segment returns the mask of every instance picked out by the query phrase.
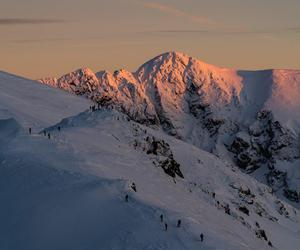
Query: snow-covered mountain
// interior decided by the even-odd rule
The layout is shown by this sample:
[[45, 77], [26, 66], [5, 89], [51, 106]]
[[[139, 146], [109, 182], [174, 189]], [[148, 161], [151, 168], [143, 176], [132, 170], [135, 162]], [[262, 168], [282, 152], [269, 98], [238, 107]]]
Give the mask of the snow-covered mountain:
[[[145, 125], [130, 119], [125, 110], [121, 112], [109, 106], [91, 109], [89, 100], [2, 72], [0, 76], [0, 221], [0, 249], [31, 249], [81, 249], [131, 249], [229, 249], [297, 249], [300, 242], [299, 234], [300, 228], [299, 210], [277, 197], [270, 188], [243, 172], [233, 164], [180, 139], [169, 135], [149, 121]], [[133, 103], [139, 101], [138, 97], [131, 99]], [[118, 95], [126, 100], [121, 91]], [[199, 234], [204, 234], [203, 242]], [[182, 223], [177, 227], [179, 219]], [[153, 103], [149, 96], [149, 103]], [[154, 106], [153, 112], [157, 112]]]
[[58, 87], [79, 95], [84, 95], [104, 107], [113, 107], [129, 116], [132, 120], [151, 127], [161, 129], [166, 133], [216, 155], [221, 158], [232, 162], [264, 183], [268, 184], [276, 191], [294, 202], [299, 202], [300, 198], [299, 180], [300, 176], [299, 164], [300, 152], [299, 138], [300, 128], [300, 70], [280, 70], [246, 71], [221, 68], [205, 63], [181, 53], [171, 52], [160, 55], [141, 66], [136, 72], [132, 73], [125, 70], [118, 70], [113, 73], [102, 71], [95, 74], [90, 69], [81, 69], [57, 79], [45, 79], [40, 81]]

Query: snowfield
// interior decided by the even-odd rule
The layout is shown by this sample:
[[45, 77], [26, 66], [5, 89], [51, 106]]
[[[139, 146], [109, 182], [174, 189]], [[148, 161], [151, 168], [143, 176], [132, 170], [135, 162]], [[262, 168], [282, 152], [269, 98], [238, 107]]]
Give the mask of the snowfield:
[[[269, 140], [265, 127], [275, 130], [271, 142], [291, 140], [290, 137], [282, 137], [277, 124], [268, 113], [257, 114], [265, 106], [276, 107], [277, 99], [273, 85], [269, 80], [270, 72], [266, 71], [256, 76], [247, 77], [248, 81], [257, 83], [257, 78], [265, 84], [263, 93], [254, 102], [257, 86], [239, 87], [238, 76], [233, 76], [231, 71], [224, 70], [224, 77], [238, 85], [233, 89], [224, 82], [224, 89], [219, 96], [210, 87], [212, 83], [206, 85], [208, 93], [204, 99], [216, 104], [212, 109], [214, 113], [207, 128], [199, 127], [200, 122], [207, 121], [196, 107], [192, 116], [185, 105], [198, 103], [193, 90], [184, 101], [168, 93], [180, 92], [180, 85], [174, 85], [175, 89], [164, 88], [162, 83], [182, 76], [174, 75], [159, 82], [151, 76], [145, 80], [145, 86], [134, 85], [145, 79], [144, 71], [149, 72], [160, 65], [155, 61], [140, 67], [138, 75], [124, 71], [116, 72], [115, 76], [107, 76], [105, 72], [98, 73], [96, 77], [88, 76], [91, 72], [84, 70], [66, 77], [74, 83], [66, 86], [80, 85], [81, 90], [67, 89], [76, 96], [57, 89], [2, 72], [0, 78], [0, 249], [15, 250], [31, 250], [76, 249], [80, 250], [159, 249], [179, 250], [184, 249], [224, 249], [228, 250], [249, 249], [270, 249], [297, 250], [300, 243], [300, 212], [295, 204], [288, 201], [279, 193], [259, 179], [258, 172], [246, 173], [230, 158], [222, 142], [233, 140], [232, 155], [239, 149], [251, 151], [253, 139]], [[226, 127], [222, 133], [217, 130], [218, 138], [210, 134], [217, 115], [231, 114], [230, 109], [236, 108], [243, 102], [241, 114], [230, 118], [230, 122], [238, 122], [242, 129], [231, 138], [227, 138], [231, 127]], [[81, 96], [88, 93], [98, 97], [102, 93], [95, 84], [101, 79], [118, 79], [114, 85], [101, 85], [110, 96], [116, 105], [102, 105], [90, 109], [91, 102]], [[282, 157], [275, 162], [280, 171], [288, 171], [287, 179], [291, 188], [299, 189], [298, 161]], [[240, 88], [242, 100], [229, 100], [239, 105], [220, 109], [228, 97], [225, 92], [233, 93]], [[286, 120], [293, 134], [297, 132], [297, 115]], [[289, 94], [279, 99], [286, 104]], [[205, 65], [207, 70], [218, 70], [213, 66]], [[281, 114], [286, 115], [286, 106], [282, 105]], [[59, 79], [52, 82], [52, 86], [58, 87]], [[87, 86], [77, 79], [89, 80]], [[296, 102], [290, 102], [291, 108], [297, 107]], [[290, 84], [289, 76], [277, 76], [284, 78]], [[130, 78], [130, 82], [124, 79], [124, 74]], [[206, 138], [207, 145], [199, 143]], [[173, 66], [169, 65], [165, 70], [171, 70]], [[249, 124], [251, 135], [246, 131]], [[156, 81], [158, 89], [151, 84]], [[282, 150], [277, 155], [286, 155]], [[202, 150], [212, 147], [210, 152]], [[241, 71], [240, 75], [251, 73]], [[297, 154], [291, 150], [288, 155]], [[258, 171], [266, 171], [262, 166]], [[200, 234], [205, 236], [201, 242]], [[177, 227], [179, 219], [182, 225]], [[152, 101], [159, 99], [159, 104]]]

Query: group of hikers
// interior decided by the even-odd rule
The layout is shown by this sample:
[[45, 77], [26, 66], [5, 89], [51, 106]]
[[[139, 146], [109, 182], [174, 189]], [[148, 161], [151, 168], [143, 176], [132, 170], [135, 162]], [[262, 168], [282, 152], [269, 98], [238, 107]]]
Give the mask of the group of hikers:
[[[51, 140], [51, 135], [49, 131], [48, 134], [46, 130], [43, 131], [44, 136], [47, 136], [49, 140], [50, 138]], [[32, 130], [31, 126], [28, 130], [29, 134], [31, 135], [32, 134]], [[61, 127], [59, 126], [57, 127], [58, 131], [61, 131]]]
[[[136, 186], [137, 185], [133, 182], [130, 187], [131, 187], [134, 192], [137, 192]], [[179, 219], [178, 218], [176, 227], [179, 228], [181, 227], [181, 219]], [[160, 216], [160, 222], [163, 223], [164, 221], [164, 216], [162, 213]], [[202, 232], [200, 235], [200, 241], [203, 242], [204, 240], [204, 236]], [[164, 226], [164, 230], [167, 231], [168, 231], [168, 225], [165, 221]], [[127, 193], [125, 196], [125, 202], [128, 202], [129, 200], [129, 196]]]
[[[43, 133], [45, 137], [46, 136], [47, 136], [49, 140], [51, 137], [51, 136], [49, 132], [47, 133], [44, 129]], [[92, 111], [96, 111], [96, 105], [93, 105], [88, 108]], [[29, 134], [31, 135], [32, 133], [32, 129], [30, 126], [28, 129]], [[59, 132], [61, 129], [61, 127], [59, 126], [57, 128]], [[98, 104], [97, 108], [100, 109], [100, 104]]]
[[101, 107], [99, 103], [97, 103], [97, 107], [96, 109], [96, 105], [93, 105], [89, 107], [89, 110], [93, 112], [96, 111], [97, 108], [99, 110]]

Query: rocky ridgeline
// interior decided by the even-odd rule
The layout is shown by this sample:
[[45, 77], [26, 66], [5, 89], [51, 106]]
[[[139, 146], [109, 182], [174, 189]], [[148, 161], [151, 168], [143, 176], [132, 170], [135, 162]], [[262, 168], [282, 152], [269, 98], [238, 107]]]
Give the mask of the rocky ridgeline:
[[97, 88], [99, 84], [99, 82], [97, 78], [93, 72], [89, 69], [87, 68], [84, 68], [77, 70], [61, 77], [62, 78], [55, 79], [57, 78], [47, 78], [39, 80], [42, 84], [47, 84], [54, 87], [60, 88], [74, 94], [79, 95], [85, 96], [92, 99], [95, 91], [96, 92], [97, 92]]

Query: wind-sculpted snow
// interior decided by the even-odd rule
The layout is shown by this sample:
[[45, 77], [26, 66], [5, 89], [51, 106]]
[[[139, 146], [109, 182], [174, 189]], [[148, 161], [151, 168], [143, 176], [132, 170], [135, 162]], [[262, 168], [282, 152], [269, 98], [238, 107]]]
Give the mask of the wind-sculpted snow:
[[[300, 71], [294, 70], [274, 70], [252, 71], [236, 70], [217, 67], [200, 61], [181, 53], [171, 52], [160, 55], [141, 66], [136, 72], [132, 73], [125, 70], [118, 70], [113, 73], [101, 71], [96, 74], [87, 69], [80, 70], [60, 78], [58, 87], [80, 95], [85, 95], [103, 107], [112, 107], [128, 115], [130, 119], [149, 126], [163, 129], [168, 134], [176, 137], [223, 158], [231, 161], [249, 172], [257, 171], [257, 178], [268, 184], [280, 193], [286, 195], [288, 191], [293, 191], [297, 198], [292, 200], [300, 201], [300, 190], [292, 188], [288, 184], [297, 180], [286, 181], [286, 175], [293, 179], [287, 167], [283, 172], [277, 168], [277, 162], [289, 166], [300, 157], [299, 146], [300, 118]], [[237, 141], [242, 133], [249, 138], [249, 149], [233, 149], [232, 144], [238, 145]], [[257, 117], [264, 113], [270, 113], [271, 118], [266, 121]], [[70, 84], [69, 78], [76, 82], [76, 91]], [[87, 83], [85, 79], [93, 79], [92, 87]], [[261, 170], [266, 174], [268, 178], [261, 178]], [[255, 135], [255, 130], [259, 130], [260, 135]]]

